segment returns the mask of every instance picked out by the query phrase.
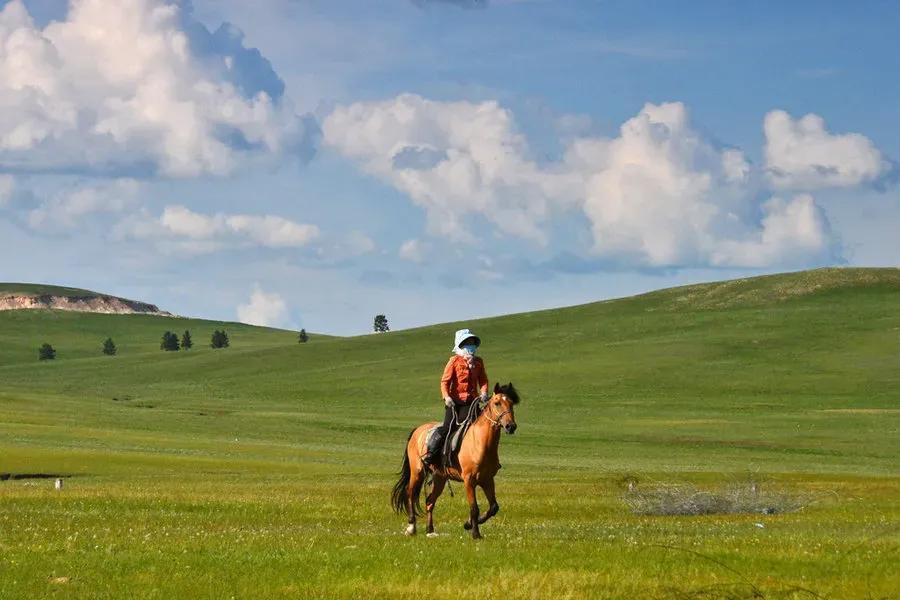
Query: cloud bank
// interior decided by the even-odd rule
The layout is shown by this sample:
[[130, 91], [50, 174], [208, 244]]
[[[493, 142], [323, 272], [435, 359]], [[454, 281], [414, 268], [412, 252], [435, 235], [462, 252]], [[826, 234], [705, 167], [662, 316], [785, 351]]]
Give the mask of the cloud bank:
[[258, 50], [244, 46], [241, 32], [227, 23], [212, 33], [192, 17], [189, 4], [160, 0], [72, 0], [66, 19], [37, 28], [21, 0], [13, 0], [0, 9], [0, 167], [10, 171], [113, 173], [140, 171], [175, 177], [230, 173], [244, 159], [270, 155], [309, 154], [318, 132], [312, 120], [295, 114], [283, 95], [284, 85]]
[[[580, 211], [590, 224], [594, 259], [641, 267], [752, 267], [817, 264], [838, 260], [840, 251], [824, 213], [809, 194], [783, 196], [766, 191], [766, 177], [737, 149], [720, 147], [692, 126], [686, 106], [680, 103], [646, 104], [637, 115], [623, 123], [616, 137], [581, 137], [566, 141], [563, 159], [545, 164], [533, 159], [526, 139], [517, 129], [512, 113], [495, 102], [438, 102], [408, 93], [386, 101], [357, 103], [337, 107], [323, 122], [324, 144], [359, 164], [363, 170], [400, 190], [425, 211], [430, 233], [456, 242], [472, 240], [472, 217], [482, 217], [500, 233], [548, 244], [554, 216]], [[880, 153], [861, 135], [815, 137], [807, 133], [802, 143], [844, 150], [830, 165], [837, 175], [818, 182], [816, 187], [857, 184], [883, 172]], [[810, 179], [809, 164], [777, 158], [773, 162], [797, 180]], [[401, 249], [401, 257], [414, 261], [417, 253], [412, 245]], [[819, 118], [803, 131], [826, 131]], [[774, 172], [771, 159], [766, 174]], [[772, 117], [766, 119], [767, 135]]]

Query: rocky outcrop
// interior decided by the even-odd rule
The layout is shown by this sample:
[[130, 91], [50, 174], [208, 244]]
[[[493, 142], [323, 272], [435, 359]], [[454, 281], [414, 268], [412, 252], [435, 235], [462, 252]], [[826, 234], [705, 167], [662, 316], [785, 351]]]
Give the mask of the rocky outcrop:
[[161, 316], [172, 316], [170, 312], [160, 311], [156, 305], [105, 295], [79, 296], [36, 295], [6, 295], [0, 294], [0, 310], [35, 309], [50, 309], [107, 314], [145, 314]]

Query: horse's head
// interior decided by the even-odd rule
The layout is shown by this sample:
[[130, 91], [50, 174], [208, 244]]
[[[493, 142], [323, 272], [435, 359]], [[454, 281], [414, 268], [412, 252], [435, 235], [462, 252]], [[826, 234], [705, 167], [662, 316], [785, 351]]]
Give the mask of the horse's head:
[[509, 434], [515, 433], [517, 426], [514, 413], [514, 406], [518, 404], [520, 400], [519, 396], [511, 382], [506, 385], [495, 384], [494, 392], [493, 396], [489, 399], [485, 408], [485, 412], [490, 420], [497, 426], [501, 427]]

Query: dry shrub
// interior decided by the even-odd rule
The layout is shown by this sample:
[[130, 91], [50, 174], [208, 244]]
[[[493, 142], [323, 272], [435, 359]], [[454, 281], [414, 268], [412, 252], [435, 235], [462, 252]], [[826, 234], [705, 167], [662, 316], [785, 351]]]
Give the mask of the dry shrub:
[[633, 490], [626, 492], [624, 500], [634, 513], [640, 515], [680, 515], [685, 516], [723, 514], [777, 514], [796, 511], [809, 503], [808, 499], [800, 495], [762, 487], [753, 482], [740, 484], [732, 484], [717, 490], [704, 490], [688, 484], [661, 484], [650, 487], [635, 486]]

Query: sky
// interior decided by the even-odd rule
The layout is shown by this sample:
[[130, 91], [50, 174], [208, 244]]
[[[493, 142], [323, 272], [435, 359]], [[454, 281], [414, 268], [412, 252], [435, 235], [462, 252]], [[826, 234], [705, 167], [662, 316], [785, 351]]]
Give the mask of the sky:
[[582, 303], [677, 285], [825, 266], [897, 266], [900, 262], [900, 118], [900, 6], [893, 2], [809, 2], [466, 0], [316, 1], [294, 0], [0, 0], [0, 281], [41, 282], [85, 288], [151, 302], [177, 314], [344, 335], [370, 332], [374, 315], [386, 314], [393, 329]]

